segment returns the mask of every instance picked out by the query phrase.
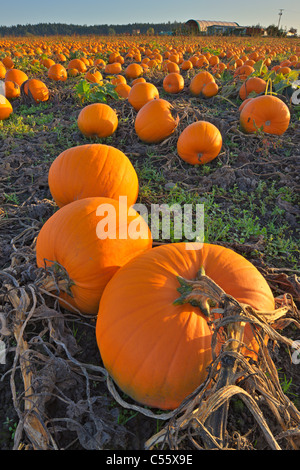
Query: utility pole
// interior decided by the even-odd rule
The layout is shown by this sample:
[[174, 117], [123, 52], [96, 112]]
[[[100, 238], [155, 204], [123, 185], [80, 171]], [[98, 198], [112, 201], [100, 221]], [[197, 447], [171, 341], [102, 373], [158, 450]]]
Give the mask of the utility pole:
[[280, 23], [283, 10], [284, 9], [279, 9], [279, 14], [278, 27], [278, 31], [279, 29]]

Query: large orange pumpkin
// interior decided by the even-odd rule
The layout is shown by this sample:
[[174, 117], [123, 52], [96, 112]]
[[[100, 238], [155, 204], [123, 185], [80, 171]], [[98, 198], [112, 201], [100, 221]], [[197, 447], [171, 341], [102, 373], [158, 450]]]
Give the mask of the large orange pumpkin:
[[84, 107], [80, 112], [77, 120], [78, 126], [81, 132], [87, 137], [96, 137], [103, 138], [107, 137], [111, 135], [116, 131], [118, 124], [118, 118], [116, 112], [108, 105], [104, 103], [94, 103]]
[[161, 99], [153, 99], [144, 105], [138, 112], [135, 121], [135, 129], [138, 136], [143, 142], [150, 143], [159, 143], [172, 134], [175, 130], [179, 121], [179, 117], [171, 104], [167, 100]]
[[75, 200], [96, 196], [106, 197], [117, 199], [121, 196], [127, 196], [128, 205], [133, 205], [137, 199], [139, 186], [136, 172], [127, 156], [119, 150], [111, 146], [100, 144], [88, 144], [70, 148], [61, 153], [53, 162], [50, 168], [48, 176], [48, 181], [51, 194], [57, 205], [61, 207]]
[[280, 99], [271, 95], [263, 95], [252, 99], [245, 105], [240, 114], [240, 123], [242, 128], [245, 133], [253, 133], [258, 131], [259, 129], [268, 134], [280, 135], [284, 133], [288, 128], [290, 120], [290, 111], [286, 104]]
[[[37, 238], [36, 255], [38, 267], [51, 266], [55, 269], [58, 265], [62, 267], [70, 281], [69, 288], [70, 292], [60, 292], [61, 305], [70, 310], [74, 308], [86, 314], [97, 314], [100, 298], [107, 283], [118, 270], [122, 266], [138, 254], [151, 248], [152, 244], [151, 233], [144, 219], [132, 208], [128, 209], [127, 205], [110, 198], [92, 197], [70, 203], [60, 209], [45, 222]], [[134, 239], [130, 232], [132, 225], [140, 225], [136, 230], [140, 232], [141, 238]], [[72, 306], [67, 306], [67, 302]]]
[[[248, 304], [257, 310], [269, 311], [274, 309], [274, 299], [268, 284], [256, 268], [248, 261], [240, 255], [227, 248], [209, 244], [191, 243], [193, 249], [186, 250], [186, 243], [175, 243], [158, 247], [140, 255], [121, 268], [107, 285], [101, 299], [96, 327], [96, 337], [103, 364], [122, 391], [138, 402], [148, 406], [164, 409], [174, 409], [205, 380], [208, 366], [212, 359], [211, 350], [212, 331], [208, 323], [208, 319], [199, 308], [188, 303], [174, 304], [180, 296], [178, 276], [194, 281], [202, 266], [206, 274], [227, 293], [240, 302]], [[247, 324], [243, 340], [248, 347], [258, 350], [250, 328]], [[245, 347], [245, 354], [251, 354]]]
[[181, 133], [177, 142], [177, 151], [179, 156], [185, 161], [193, 165], [206, 163], [216, 158], [220, 151], [222, 146], [222, 137], [220, 132], [216, 126], [209, 122], [205, 121], [197, 121], [187, 126]]

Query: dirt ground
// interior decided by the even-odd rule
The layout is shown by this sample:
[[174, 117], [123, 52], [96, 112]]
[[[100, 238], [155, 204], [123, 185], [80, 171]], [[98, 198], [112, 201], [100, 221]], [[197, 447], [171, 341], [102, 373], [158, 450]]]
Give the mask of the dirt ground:
[[[6, 360], [0, 367], [0, 449], [33, 448], [37, 438], [31, 434], [36, 421], [42, 422], [45, 449], [120, 449], [133, 450], [144, 449], [145, 442], [162, 429], [168, 420], [162, 420], [160, 410], [147, 410], [143, 413], [120, 405], [110, 391], [95, 339], [95, 320], [88, 317], [71, 314], [60, 309], [55, 293], [50, 294], [40, 287], [44, 274], [35, 265], [35, 240], [43, 224], [57, 209], [49, 192], [47, 174], [52, 161], [66, 148], [88, 142], [79, 132], [76, 121], [81, 105], [74, 95], [73, 85], [51, 83], [45, 76], [44, 80], [51, 91], [50, 101], [45, 105], [31, 105], [20, 99], [13, 103], [15, 116], [23, 116], [22, 128], [20, 122], [0, 139], [0, 337], [6, 348]], [[151, 192], [161, 201], [167, 198], [170, 185], [177, 185], [186, 194], [198, 194], [207, 198], [214, 194], [214, 188], [222, 189], [215, 198], [219, 210], [230, 212], [238, 202], [231, 199], [230, 192], [234, 189], [249, 195], [265, 182], [268, 188], [273, 182], [280, 217], [276, 223], [288, 227], [282, 236], [289, 236], [296, 244], [299, 239], [299, 206], [295, 198], [291, 201], [281, 197], [280, 188], [288, 188], [299, 197], [299, 163], [300, 135], [299, 116], [292, 112], [291, 125], [282, 137], [256, 135], [246, 136], [240, 131], [238, 123], [238, 108], [226, 100], [216, 98], [206, 101], [189, 97], [187, 88], [179, 96], [168, 96], [181, 118], [176, 133], [161, 144], [149, 146], [139, 141], [134, 131], [135, 113], [127, 101], [108, 101], [121, 117], [117, 131], [107, 142], [123, 151], [131, 160], [139, 174], [142, 189], [139, 202], [151, 204]], [[291, 265], [290, 256], [269, 252], [267, 257], [265, 240], [260, 234], [250, 232], [242, 242], [239, 238], [221, 238], [215, 242], [229, 247], [248, 258], [262, 273], [269, 283], [275, 296], [290, 294], [299, 308], [300, 296], [297, 261]], [[176, 143], [180, 130], [195, 119], [204, 119], [216, 124], [222, 133], [224, 145], [220, 157], [211, 163], [207, 171], [184, 164], [175, 153]], [[229, 446], [235, 448], [265, 449], [269, 447], [255, 419], [236, 396], [230, 403], [228, 424]], [[292, 361], [289, 348], [279, 342], [270, 342], [270, 353], [276, 367], [281, 385], [290, 401], [299, 409], [300, 383], [300, 365]], [[256, 196], [255, 205], [261, 226], [270, 224], [274, 208], [265, 189], [260, 194], [261, 200]], [[263, 407], [272, 431], [276, 436], [282, 431], [268, 407]], [[292, 322], [281, 333], [296, 341], [299, 337], [299, 330]], [[186, 436], [178, 446], [186, 450], [197, 448], [193, 440]], [[162, 78], [158, 75], [151, 77], [163, 97]], [[32, 403], [39, 415], [31, 414], [29, 424], [26, 411]], [[290, 440], [284, 438], [278, 441], [284, 450], [291, 448]], [[135, 405], [119, 391], [118, 395], [131, 405]], [[236, 103], [234, 93], [227, 98]], [[265, 206], [265, 213], [257, 209]]]

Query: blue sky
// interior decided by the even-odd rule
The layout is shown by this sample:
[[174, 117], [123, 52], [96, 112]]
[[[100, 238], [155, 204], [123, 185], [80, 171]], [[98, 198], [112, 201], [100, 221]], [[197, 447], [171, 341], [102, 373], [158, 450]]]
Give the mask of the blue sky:
[[173, 21], [183, 22], [192, 19], [235, 21], [242, 25], [248, 25], [259, 24], [265, 26], [278, 23], [279, 8], [284, 8], [280, 26], [288, 28], [295, 27], [300, 35], [300, 0], [252, 0], [247, 2], [243, 1], [237, 2], [233, 0], [215, 0], [211, 2], [195, 0], [152, 0], [145, 2], [141, 0], [71, 0], [52, 0], [48, 2], [42, 2], [38, 0], [13, 0], [13, 6], [0, 7], [0, 25], [9, 25], [45, 22], [67, 23], [72, 24], [125, 24], [138, 22], [149, 23], [155, 23]]

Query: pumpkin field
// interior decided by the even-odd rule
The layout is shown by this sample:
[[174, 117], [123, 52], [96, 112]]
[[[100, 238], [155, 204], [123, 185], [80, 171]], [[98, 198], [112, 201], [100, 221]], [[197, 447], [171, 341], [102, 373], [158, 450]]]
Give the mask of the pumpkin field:
[[[205, 449], [264, 450], [300, 450], [300, 404], [299, 325], [300, 288], [299, 277], [300, 39], [263, 37], [121, 36], [0, 38], [0, 450], [150, 450], [195, 451]], [[175, 221], [175, 213], [169, 213], [169, 232], [163, 233], [163, 213], [155, 226], [153, 208], [191, 208], [189, 234], [185, 217]], [[197, 210], [201, 206], [203, 233], [195, 233]], [[111, 210], [116, 219], [106, 218]]]

